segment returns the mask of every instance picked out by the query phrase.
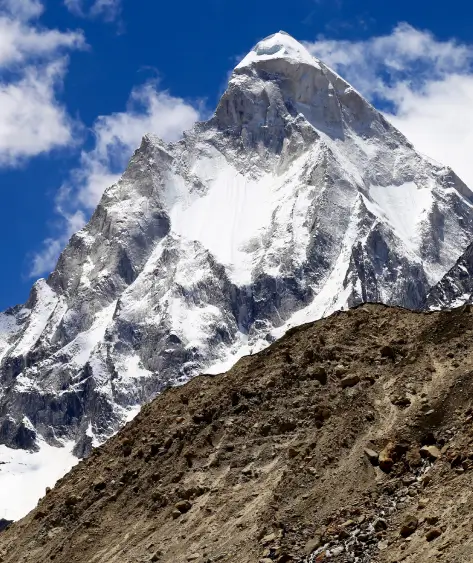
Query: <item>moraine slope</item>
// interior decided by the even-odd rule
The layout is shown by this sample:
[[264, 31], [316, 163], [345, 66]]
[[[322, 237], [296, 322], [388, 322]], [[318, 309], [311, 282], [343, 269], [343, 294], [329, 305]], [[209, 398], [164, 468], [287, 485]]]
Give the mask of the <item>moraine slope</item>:
[[451, 312], [420, 313], [377, 305], [365, 305], [293, 330], [263, 352], [242, 359], [225, 375], [197, 377], [184, 386], [164, 392], [126, 427], [76, 467], [43, 497], [32, 513], [0, 535], [0, 556], [3, 563], [138, 563], [271, 563], [325, 563], [429, 563], [438, 559], [454, 563], [473, 560], [472, 524], [473, 502], [472, 350], [473, 314], [470, 306]]

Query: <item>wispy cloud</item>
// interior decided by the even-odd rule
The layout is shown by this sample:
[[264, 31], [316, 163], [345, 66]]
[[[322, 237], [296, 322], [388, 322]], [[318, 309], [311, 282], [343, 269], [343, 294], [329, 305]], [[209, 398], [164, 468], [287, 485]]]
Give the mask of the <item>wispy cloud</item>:
[[314, 55], [336, 70], [377, 106], [383, 110], [388, 118], [425, 154], [452, 167], [473, 190], [473, 170], [470, 163], [473, 143], [473, 45], [461, 43], [453, 39], [444, 41], [438, 39], [428, 31], [420, 30], [402, 22], [388, 35], [378, 36], [362, 41], [333, 40], [321, 38], [306, 45]]
[[28, 20], [39, 17], [44, 12], [44, 6], [40, 0], [2, 0], [0, 3], [0, 8], [8, 12], [15, 17], [22, 20]]
[[117, 19], [121, 12], [122, 7], [121, 0], [64, 0], [64, 4], [70, 12], [79, 17], [87, 18], [102, 18], [106, 21], [113, 21]]
[[94, 124], [92, 131], [95, 143], [91, 151], [82, 151], [79, 167], [71, 172], [70, 177], [59, 190], [56, 199], [56, 211], [60, 220], [56, 235], [45, 240], [41, 249], [32, 259], [31, 277], [36, 277], [49, 272], [54, 268], [58, 256], [72, 234], [82, 227], [99, 201], [105, 189], [116, 182], [125, 168], [133, 152], [140, 144], [142, 138], [145, 133], [153, 133], [169, 142], [180, 138], [184, 130], [188, 129], [201, 117], [199, 109], [182, 99], [158, 89], [156, 83], [147, 83], [133, 89], [125, 111], [99, 117]]

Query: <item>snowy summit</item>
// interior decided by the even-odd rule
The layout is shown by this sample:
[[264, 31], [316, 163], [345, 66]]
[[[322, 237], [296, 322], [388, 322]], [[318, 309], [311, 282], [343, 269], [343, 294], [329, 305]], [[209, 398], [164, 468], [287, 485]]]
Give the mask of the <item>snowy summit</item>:
[[279, 32], [269, 36], [256, 44], [255, 46], [241, 62], [236, 67], [237, 70], [257, 62], [275, 59], [285, 59], [295, 63], [303, 63], [320, 68], [318, 60], [310, 54], [304, 46], [284, 31]]

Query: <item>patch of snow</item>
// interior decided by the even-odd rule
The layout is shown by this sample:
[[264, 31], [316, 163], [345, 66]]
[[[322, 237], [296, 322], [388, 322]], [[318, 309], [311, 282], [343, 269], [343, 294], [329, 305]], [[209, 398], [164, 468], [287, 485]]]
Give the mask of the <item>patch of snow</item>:
[[83, 265], [82, 269], [82, 273], [80, 283], [83, 287], [90, 287], [90, 281], [89, 277], [95, 266], [90, 256], [87, 256], [87, 258]]
[[37, 300], [33, 309], [30, 315], [28, 324], [26, 329], [19, 341], [14, 348], [14, 355], [24, 355], [34, 346], [46, 327], [50, 317], [54, 310], [58, 301], [56, 294], [43, 278], [36, 283]]
[[104, 337], [107, 328], [111, 322], [116, 308], [117, 301], [114, 301], [97, 314], [93, 324], [90, 329], [81, 333], [71, 342], [61, 350], [61, 354], [66, 354], [70, 356], [71, 362], [78, 366], [84, 365], [88, 360], [93, 350], [97, 343], [102, 341]]
[[433, 204], [433, 198], [431, 189], [427, 188], [420, 188], [413, 182], [408, 182], [398, 186], [370, 186], [369, 193], [372, 203], [367, 205], [378, 215], [387, 220], [395, 233], [402, 241], [406, 247], [417, 252], [419, 242], [421, 221], [425, 219]]
[[137, 405], [130, 407], [127, 409], [125, 419], [124, 418], [125, 423], [131, 422], [139, 413], [141, 410], [141, 405]]
[[39, 439], [39, 452], [30, 452], [23, 450], [14, 450], [0, 444], [0, 517], [10, 520], [17, 520], [23, 517], [36, 506], [38, 499], [44, 496], [46, 487], [53, 487], [58, 479], [62, 477], [79, 461], [72, 452], [74, 446], [72, 442], [64, 444], [64, 447], [54, 447]]
[[216, 307], [211, 305], [196, 307], [191, 307], [181, 299], [177, 298], [173, 298], [170, 302], [168, 310], [171, 316], [172, 325], [171, 330], [186, 342], [188, 348], [205, 346], [207, 340], [209, 336], [208, 331], [208, 326], [216, 324], [221, 317], [221, 311]]
[[[283, 175], [267, 174], [255, 179], [240, 173], [216, 150], [211, 156], [199, 162], [193, 171], [203, 179], [208, 188], [204, 195], [190, 193], [182, 182], [174, 182], [167, 202], [170, 209], [171, 224], [173, 232], [189, 240], [196, 240], [209, 250], [219, 262], [225, 266], [232, 281], [240, 286], [251, 283], [252, 271], [264, 254], [264, 238], [275, 219], [274, 214], [281, 214], [280, 225], [282, 238], [274, 238], [274, 244], [284, 245], [290, 232], [301, 238], [300, 244], [295, 247], [303, 250], [308, 231], [302, 227], [305, 217], [303, 211], [309, 205], [308, 188], [301, 185], [298, 172], [307, 158], [297, 159]], [[287, 229], [295, 217], [295, 229]], [[302, 196], [293, 201], [295, 192]], [[288, 218], [287, 211], [292, 212]]]
[[18, 329], [17, 321], [15, 316], [10, 314], [0, 313], [0, 360], [1, 360], [10, 347], [10, 342], [9, 340], [11, 337]]

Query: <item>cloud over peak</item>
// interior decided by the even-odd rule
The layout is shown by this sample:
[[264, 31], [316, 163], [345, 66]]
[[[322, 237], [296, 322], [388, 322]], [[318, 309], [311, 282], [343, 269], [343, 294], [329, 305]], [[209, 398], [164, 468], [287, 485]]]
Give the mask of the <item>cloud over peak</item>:
[[417, 29], [406, 23], [400, 23], [387, 35], [376, 36], [360, 41], [336, 40], [321, 38], [314, 42], [307, 42], [306, 46], [312, 53], [337, 71], [385, 113], [386, 117], [409, 138], [420, 151], [440, 162], [449, 165], [473, 189], [473, 173], [470, 163], [470, 148], [473, 144], [473, 45], [463, 44], [453, 39], [442, 41], [428, 31]]

